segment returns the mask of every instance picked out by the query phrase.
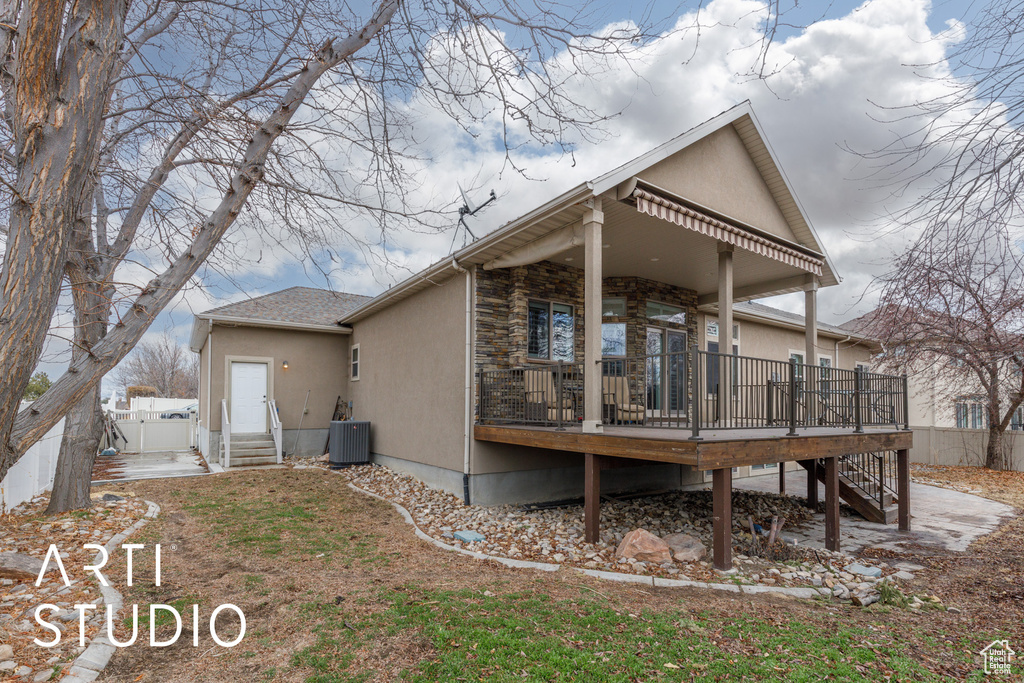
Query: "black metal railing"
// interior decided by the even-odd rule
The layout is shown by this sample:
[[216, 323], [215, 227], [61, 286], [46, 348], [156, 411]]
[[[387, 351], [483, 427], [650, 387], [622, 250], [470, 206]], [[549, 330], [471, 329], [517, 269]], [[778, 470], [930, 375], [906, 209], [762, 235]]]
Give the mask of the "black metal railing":
[[[865, 427], [891, 426], [908, 429], [907, 377], [807, 364], [701, 351], [694, 347], [687, 351], [602, 360], [601, 418], [605, 424], [691, 429], [691, 438], [700, 438], [701, 429], [785, 428], [791, 436], [803, 427], [847, 428], [862, 432]], [[557, 363], [502, 370], [481, 370], [478, 374], [478, 420], [486, 424], [541, 424], [562, 427], [584, 419], [583, 363]]]
[[863, 496], [873, 500], [881, 510], [892, 503], [897, 490], [897, 461], [895, 451], [885, 451], [876, 453], [867, 453], [839, 456], [839, 472], [849, 485], [859, 490]]

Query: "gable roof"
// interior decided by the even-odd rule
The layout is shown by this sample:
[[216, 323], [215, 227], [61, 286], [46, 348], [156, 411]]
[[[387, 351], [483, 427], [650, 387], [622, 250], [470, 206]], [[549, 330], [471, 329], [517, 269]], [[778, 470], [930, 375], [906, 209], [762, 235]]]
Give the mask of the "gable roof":
[[564, 218], [559, 224], [578, 219], [582, 214], [580, 203], [589, 198], [611, 192], [647, 168], [677, 153], [725, 126], [733, 126], [765, 181], [773, 197], [802, 246], [823, 256], [826, 265], [820, 282], [825, 286], [838, 284], [839, 278], [815, 231], [806, 219], [805, 214], [768, 143], [749, 101], [745, 101], [644, 154], [610, 171], [583, 183], [514, 220], [409, 278], [348, 313], [340, 319], [341, 323], [353, 323], [463, 270], [466, 265], [481, 265], [549, 233], [551, 228], [543, 226], [542, 222], [559, 214]]
[[218, 321], [247, 326], [298, 329], [344, 333], [349, 331], [339, 326], [338, 321], [350, 311], [370, 301], [372, 297], [349, 293], [297, 286], [264, 295], [247, 299], [195, 314], [190, 345], [196, 351], [201, 347], [205, 339], [200, 321]]

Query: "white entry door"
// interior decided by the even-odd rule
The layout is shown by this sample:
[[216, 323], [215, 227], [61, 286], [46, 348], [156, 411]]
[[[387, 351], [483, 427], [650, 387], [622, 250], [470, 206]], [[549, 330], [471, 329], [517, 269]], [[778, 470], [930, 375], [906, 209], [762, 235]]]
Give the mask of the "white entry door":
[[236, 433], [257, 433], [267, 431], [267, 364], [261, 363], [231, 362], [231, 432]]

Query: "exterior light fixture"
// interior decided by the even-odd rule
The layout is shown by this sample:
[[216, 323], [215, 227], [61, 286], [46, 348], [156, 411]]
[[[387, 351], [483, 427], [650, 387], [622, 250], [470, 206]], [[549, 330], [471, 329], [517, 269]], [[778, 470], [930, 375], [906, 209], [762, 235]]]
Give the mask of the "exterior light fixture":
[[574, 257], [569, 256], [571, 257], [565, 257], [565, 261], [570, 262], [574, 260]]
[[286, 360], [284, 360], [282, 364], [282, 368], [286, 370], [287, 370], [289, 366], [289, 362]]

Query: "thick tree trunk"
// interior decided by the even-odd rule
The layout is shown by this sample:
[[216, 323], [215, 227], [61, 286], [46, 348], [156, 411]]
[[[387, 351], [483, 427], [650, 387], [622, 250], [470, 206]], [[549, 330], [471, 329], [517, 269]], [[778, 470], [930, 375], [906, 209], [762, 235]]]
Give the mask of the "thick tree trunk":
[[1001, 470], [1005, 469], [1005, 462], [1003, 448], [1003, 432], [1000, 425], [994, 424], [989, 427], [989, 437], [986, 452], [986, 467], [993, 470]]
[[90, 492], [93, 468], [103, 430], [100, 387], [96, 384], [87, 395], [74, 406], [65, 418], [65, 425], [52, 492], [46, 514], [56, 514], [76, 509], [91, 507]]

